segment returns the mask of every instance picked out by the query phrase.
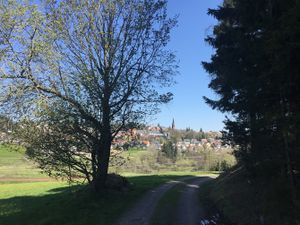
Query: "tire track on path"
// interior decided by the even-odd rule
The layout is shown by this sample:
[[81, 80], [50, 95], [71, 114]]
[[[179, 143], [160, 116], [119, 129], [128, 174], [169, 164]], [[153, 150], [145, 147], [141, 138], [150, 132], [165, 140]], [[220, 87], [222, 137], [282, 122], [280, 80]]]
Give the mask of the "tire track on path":
[[172, 180], [146, 193], [146, 195], [139, 200], [134, 206], [119, 219], [115, 225], [149, 225], [151, 217], [153, 213], [158, 202], [165, 193], [173, 187], [179, 183], [185, 181], [192, 179], [195, 179], [195, 177], [187, 177], [180, 179], [176, 180]]
[[202, 217], [204, 216], [204, 212], [202, 208], [200, 207], [199, 196], [199, 190], [198, 190], [201, 186], [202, 183], [210, 179], [212, 179], [208, 177], [201, 177], [185, 182], [186, 186], [183, 190], [178, 203], [177, 214], [176, 225], [199, 225]]

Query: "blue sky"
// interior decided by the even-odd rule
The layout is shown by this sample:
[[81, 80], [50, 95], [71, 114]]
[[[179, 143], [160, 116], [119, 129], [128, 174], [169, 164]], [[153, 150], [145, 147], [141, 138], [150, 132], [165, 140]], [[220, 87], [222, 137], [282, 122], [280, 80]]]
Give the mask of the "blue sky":
[[218, 97], [208, 88], [209, 76], [203, 69], [201, 65], [201, 61], [209, 61], [212, 54], [213, 50], [203, 39], [212, 32], [213, 25], [218, 21], [207, 15], [208, 8], [215, 8], [221, 4], [222, 0], [169, 0], [168, 9], [170, 17], [179, 13], [178, 25], [172, 32], [169, 48], [175, 51], [179, 62], [179, 74], [176, 78], [177, 84], [170, 89], [174, 96], [174, 100], [170, 103], [162, 107], [161, 112], [150, 122], [153, 124], [159, 123], [163, 126], [170, 126], [173, 117], [177, 128], [184, 128], [189, 127], [198, 131], [201, 128], [206, 131], [213, 130], [222, 130], [223, 126], [222, 120], [226, 117], [221, 113], [211, 109], [204, 101], [202, 96], [214, 98]]

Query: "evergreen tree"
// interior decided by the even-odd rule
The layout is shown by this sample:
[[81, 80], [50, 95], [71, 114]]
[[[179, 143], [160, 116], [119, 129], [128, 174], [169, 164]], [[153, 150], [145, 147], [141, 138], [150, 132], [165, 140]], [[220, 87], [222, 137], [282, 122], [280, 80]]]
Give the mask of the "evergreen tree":
[[224, 141], [240, 147], [235, 153], [240, 166], [244, 167], [254, 180], [259, 176], [269, 179], [273, 177], [279, 177], [287, 183], [290, 189], [289, 195], [295, 209], [296, 204], [297, 192], [300, 167], [300, 143], [299, 139], [300, 125], [299, 111], [300, 107], [300, 80], [299, 76], [300, 68], [300, 2], [296, 0], [254, 0], [250, 1], [242, 0], [225, 0], [222, 6], [214, 10], [209, 10], [209, 14], [215, 17], [220, 22], [214, 28], [213, 34], [205, 40], [217, 50], [209, 62], [203, 62], [204, 67], [211, 77], [210, 87], [218, 94], [219, 98], [214, 100], [204, 97], [207, 103], [215, 109], [225, 112], [229, 112], [232, 116], [225, 121]]
[[[262, 33], [263, 25], [262, 21], [265, 15], [263, 12], [264, 6], [261, 1], [225, 1], [223, 6], [216, 10], [210, 10], [209, 13], [217, 18], [221, 22], [214, 29], [214, 35], [207, 38], [207, 42], [216, 49], [216, 54], [213, 55], [210, 63], [203, 63], [204, 67], [212, 76], [212, 80], [209, 86], [220, 96], [220, 100], [213, 100], [205, 98], [207, 103], [223, 112], [231, 112], [236, 120], [227, 119], [225, 123], [229, 132], [224, 137], [241, 147], [237, 157], [247, 165], [253, 165], [256, 157], [256, 152], [258, 148], [256, 140], [257, 129], [256, 125], [259, 119], [260, 104], [257, 100], [260, 94], [262, 72], [265, 68], [267, 64], [265, 57], [264, 52], [260, 51], [264, 44]], [[249, 13], [249, 8], [254, 11]]]

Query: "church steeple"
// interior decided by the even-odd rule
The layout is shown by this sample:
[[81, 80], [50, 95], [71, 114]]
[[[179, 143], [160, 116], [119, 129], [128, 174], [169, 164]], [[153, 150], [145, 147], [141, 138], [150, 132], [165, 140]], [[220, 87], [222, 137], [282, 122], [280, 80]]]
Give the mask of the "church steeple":
[[175, 121], [173, 117], [172, 124], [172, 130], [176, 129], [175, 128]]

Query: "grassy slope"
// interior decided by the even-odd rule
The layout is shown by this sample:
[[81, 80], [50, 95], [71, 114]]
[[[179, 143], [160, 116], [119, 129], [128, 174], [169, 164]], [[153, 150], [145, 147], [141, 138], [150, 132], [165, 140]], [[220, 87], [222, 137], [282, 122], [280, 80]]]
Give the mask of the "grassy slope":
[[2, 145], [0, 145], [0, 183], [2, 179], [3, 180], [10, 180], [26, 178], [45, 178], [46, 176], [40, 173], [40, 170], [35, 167], [34, 164], [27, 159], [26, 158], [24, 154], [24, 150], [20, 148], [16, 149], [10, 149]]
[[[121, 166], [115, 167], [110, 167], [110, 172], [121, 173], [126, 173], [130, 171], [137, 173], [144, 173], [151, 174], [159, 173], [159, 174], [163, 173], [167, 173], [175, 171], [191, 173], [189, 172], [193, 171], [199, 172], [211, 166], [206, 165], [200, 167], [201, 163], [197, 155], [194, 159], [192, 155], [192, 157], [186, 158], [181, 156], [177, 158], [176, 162], [173, 162], [165, 157], [162, 157], [157, 154], [157, 151], [141, 149], [142, 148], [129, 148], [129, 150], [122, 152], [121, 156], [127, 159], [126, 163]], [[213, 164], [213, 161], [217, 161], [226, 158], [230, 158], [234, 156], [227, 154], [221, 154], [217, 153], [211, 163]], [[157, 162], [158, 158], [160, 162]], [[226, 160], [229, 161], [229, 159]]]
[[205, 204], [208, 211], [219, 211], [226, 218], [224, 219], [232, 222], [229, 224], [248, 225], [260, 224], [271, 225], [291, 225], [295, 223], [292, 220], [293, 216], [291, 206], [287, 201], [289, 191], [288, 190], [285, 182], [281, 181], [277, 178], [268, 178], [268, 181], [257, 178], [254, 180], [247, 179], [246, 173], [242, 170], [238, 170], [221, 176], [217, 179], [209, 182], [200, 190], [200, 198], [204, 206]]
[[[170, 179], [175, 179], [187, 175], [200, 175], [195, 172], [190, 173], [180, 172], [173, 172], [169, 173], [165, 172], [164, 174], [156, 175], [147, 175], [125, 174], [133, 185], [133, 189], [127, 192], [118, 192], [108, 191], [98, 196], [92, 195], [84, 189], [83, 185], [68, 187], [67, 183], [55, 181], [26, 183], [22, 182], [14, 183], [0, 182], [0, 224], [9, 225], [17, 225], [21, 224], [30, 225], [52, 225], [56, 224], [61, 225], [108, 225], [131, 205], [148, 190], [153, 188], [165, 182]], [[18, 152], [10, 151], [2, 146], [0, 146], [0, 173], [2, 177], [19, 180], [17, 178], [33, 178], [42, 176], [37, 169], [34, 169], [33, 164], [24, 158], [24, 152]], [[209, 173], [203, 172], [202, 176]]]

